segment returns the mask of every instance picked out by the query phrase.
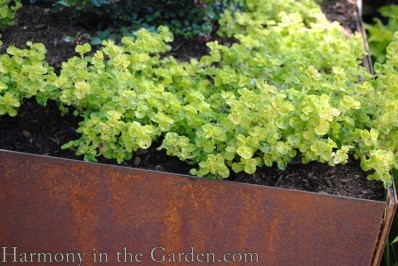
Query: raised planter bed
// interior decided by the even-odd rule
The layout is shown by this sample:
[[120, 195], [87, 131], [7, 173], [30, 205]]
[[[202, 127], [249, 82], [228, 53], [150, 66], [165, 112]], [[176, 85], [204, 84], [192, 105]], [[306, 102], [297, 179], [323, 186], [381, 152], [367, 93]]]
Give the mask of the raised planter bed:
[[[168, 173], [89, 163], [0, 150], [0, 232], [1, 262], [41, 264], [44, 258], [55, 263], [75, 263], [81, 261], [85, 264], [107, 262], [112, 265], [127, 262], [151, 265], [178, 263], [182, 265], [190, 263], [216, 263], [222, 265], [235, 261], [232, 265], [296, 265], [378, 265], [397, 202], [394, 187], [387, 189], [385, 200], [374, 201], [231, 182], [215, 181]], [[78, 252], [85, 253], [84, 259], [78, 260]], [[29, 139], [29, 131], [24, 136]]]
[[[24, 253], [50, 253], [53, 257], [58, 253], [85, 253], [84, 266], [93, 262], [95, 254], [106, 253], [108, 262], [114, 265], [124, 261], [124, 247], [133, 255], [127, 262], [140, 262], [144, 265], [158, 265], [159, 261], [169, 265], [173, 263], [187, 264], [213, 263], [227, 265], [235, 259], [236, 265], [378, 265], [387, 233], [395, 210], [397, 200], [393, 189], [387, 189], [386, 202], [365, 200], [231, 182], [209, 180], [161, 172], [98, 164], [4, 151], [0, 151], [0, 218], [0, 247], [6, 247], [7, 261], [14, 258], [14, 249], [19, 263]], [[33, 255], [32, 262], [37, 262], [37, 256]]]

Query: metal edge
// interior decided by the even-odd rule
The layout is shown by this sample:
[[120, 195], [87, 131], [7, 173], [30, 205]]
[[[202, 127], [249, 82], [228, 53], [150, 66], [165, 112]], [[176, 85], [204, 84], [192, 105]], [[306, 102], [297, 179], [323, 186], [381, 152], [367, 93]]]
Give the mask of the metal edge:
[[353, 15], [356, 17], [357, 29], [357, 31], [361, 34], [363, 41], [364, 48], [367, 53], [367, 55], [362, 59], [364, 67], [368, 70], [369, 74], [370, 72], [373, 76], [374, 72], [373, 65], [371, 57], [369, 50], [369, 46], [367, 40], [367, 36], [366, 31], [364, 27], [364, 23], [362, 17], [362, 0], [357, 0], [356, 5], [356, 14]]
[[[376, 266], [380, 265], [384, 251], [385, 246], [393, 221], [397, 209], [398, 199], [397, 201], [396, 187], [393, 173], [391, 170], [392, 182], [391, 187], [386, 188], [386, 205], [383, 220], [380, 226], [380, 234], [376, 247], [373, 259], [372, 266]], [[367, 40], [367, 36], [362, 17], [362, 12], [363, 0], [356, 0], [356, 14], [353, 14], [356, 18], [358, 32], [361, 34], [363, 41], [364, 48], [367, 54], [362, 60], [365, 68], [367, 69], [369, 73], [374, 74], [373, 64], [369, 50], [369, 46]]]
[[381, 231], [374, 255], [373, 259], [372, 266], [376, 266], [380, 265], [383, 255], [385, 247], [388, 237], [395, 215], [397, 209], [398, 199], [397, 201], [396, 187], [393, 172], [391, 172], [392, 180], [392, 186], [386, 189], [386, 206], [383, 219], [380, 230]]
[[135, 171], [151, 173], [160, 173], [166, 175], [171, 175], [176, 177], [185, 178], [198, 182], [202, 180], [206, 180], [211, 182], [220, 183], [220, 182], [231, 185], [236, 186], [242, 186], [266, 188], [266, 189], [284, 191], [288, 191], [292, 193], [308, 194], [323, 198], [336, 198], [348, 200], [352, 200], [360, 202], [372, 202], [382, 204], [386, 204], [385, 201], [351, 197], [347, 196], [342, 196], [331, 194], [323, 194], [315, 192], [288, 188], [284, 188], [264, 185], [255, 184], [239, 182], [230, 180], [225, 180], [204, 178], [188, 175], [169, 172], [147, 169], [118, 165], [100, 163], [96, 163], [67, 158], [51, 156], [47, 155], [35, 154], [17, 151], [8, 150], [0, 149], [0, 154], [5, 153], [12, 155], [18, 156], [19, 155], [23, 156], [40, 157], [62, 161], [67, 162], [101, 166], [110, 167], [110, 168], [115, 167], [127, 169], [131, 169]]

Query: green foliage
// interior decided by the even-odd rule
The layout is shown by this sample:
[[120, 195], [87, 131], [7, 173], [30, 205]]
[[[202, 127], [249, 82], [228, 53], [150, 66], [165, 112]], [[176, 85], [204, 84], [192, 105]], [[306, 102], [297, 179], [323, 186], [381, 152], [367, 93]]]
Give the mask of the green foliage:
[[[161, 59], [159, 53], [167, 51], [167, 45], [162, 41], [173, 39], [164, 27], [159, 35], [142, 30], [137, 33], [137, 38], [124, 38], [120, 47], [111, 42], [104, 42], [104, 47], [91, 58], [83, 55], [91, 49], [88, 45], [76, 47], [82, 58], [73, 58], [64, 66], [56, 85], [62, 89], [60, 100], [66, 106], [73, 105], [84, 118], [78, 130], [82, 138], [64, 146], [75, 147], [78, 154], [85, 154], [86, 159], [93, 160], [100, 155], [120, 161], [131, 158], [133, 152], [139, 148], [148, 148], [153, 141], [164, 138], [160, 149], [166, 149], [168, 154], [198, 165], [199, 169], [192, 169], [191, 174], [212, 177], [227, 177], [231, 171], [254, 173], [259, 166], [276, 164], [283, 170], [289, 161], [299, 154], [304, 162], [319, 161], [333, 165], [346, 162], [350, 154], [362, 160], [363, 169], [376, 171], [369, 177], [383, 180], [388, 186], [391, 179], [388, 171], [395, 165], [394, 122], [396, 118], [395, 111], [385, 97], [393, 101], [395, 95], [387, 93], [392, 90], [382, 87], [390, 72], [380, 72], [378, 81], [373, 83], [372, 78], [359, 63], [364, 53], [360, 36], [356, 35], [347, 40], [338, 24], [328, 22], [320, 13], [308, 19], [314, 22], [309, 23], [298, 13], [280, 13], [279, 22], [272, 21], [264, 25], [250, 22], [235, 36], [240, 42], [229, 47], [209, 42], [210, 54], [198, 60], [181, 63], [170, 57]], [[394, 57], [395, 51], [390, 49], [389, 57]]]
[[381, 177], [382, 179], [390, 177], [387, 172], [393, 168], [397, 168], [397, 162], [398, 146], [395, 140], [398, 135], [397, 127], [398, 125], [397, 113], [398, 109], [398, 31], [394, 35], [394, 40], [388, 45], [386, 56], [387, 60], [385, 64], [375, 63], [375, 70], [377, 79], [373, 82], [373, 86], [377, 89], [370, 95], [368, 107], [368, 116], [372, 118], [372, 126], [375, 131], [364, 137], [364, 141], [365, 146], [374, 148], [369, 154], [368, 159], [361, 158], [363, 163], [363, 168], [366, 170], [370, 168], [374, 169], [375, 173], [371, 177], [376, 178]]
[[17, 108], [20, 106], [23, 99], [27, 99], [37, 95], [37, 100], [44, 104], [46, 98], [51, 98], [51, 82], [55, 77], [53, 71], [45, 61], [46, 50], [43, 44], [35, 44], [28, 42], [27, 44], [30, 49], [19, 49], [13, 46], [8, 47], [7, 54], [0, 55], [0, 116], [6, 114], [10, 116], [15, 116], [17, 113]]
[[247, 33], [247, 31], [255, 30], [267, 25], [271, 25], [277, 22], [280, 22], [285, 15], [295, 13], [300, 14], [303, 19], [306, 23], [314, 22], [317, 17], [322, 17], [323, 15], [318, 5], [312, 0], [307, 0], [297, 1], [293, 0], [279, 1], [271, 1], [245, 0], [244, 10], [234, 9], [227, 9], [221, 16], [220, 21], [221, 28], [219, 32], [221, 35], [225, 35], [230, 37], [242, 33]]
[[22, 6], [20, 0], [0, 0], [0, 26], [4, 26], [13, 25], [16, 11]]
[[[93, 160], [100, 154], [107, 158], [115, 158], [119, 162], [131, 158], [133, 152], [140, 148], [148, 148], [154, 139], [158, 138], [161, 133], [161, 129], [168, 130], [172, 121], [167, 120], [166, 104], [172, 103], [176, 97], [171, 93], [166, 93], [162, 80], [155, 78], [155, 69], [159, 68], [160, 60], [159, 53], [167, 52], [170, 48], [164, 41], [170, 42], [174, 39], [166, 27], [159, 27], [159, 34], [153, 34], [144, 28], [136, 33], [137, 38], [127, 37], [122, 38], [122, 46], [115, 45], [113, 41], [103, 41], [103, 48], [90, 57], [84, 55], [91, 50], [90, 44], [78, 45], [75, 50], [82, 56], [72, 58], [64, 64], [60, 75], [55, 85], [61, 89], [60, 100], [65, 106], [73, 105], [84, 119], [77, 131], [83, 135], [79, 140], [69, 143], [65, 147], [77, 147], [77, 154], [85, 154], [86, 159]], [[162, 127], [156, 125], [153, 120], [157, 121]]]
[[167, 153], [193, 164], [192, 174], [215, 178], [227, 178], [231, 171], [253, 174], [258, 167], [276, 165], [283, 170], [294, 157], [300, 156], [303, 162], [317, 161], [333, 165], [346, 163], [350, 156], [360, 159], [363, 170], [371, 170], [370, 178], [382, 180], [387, 187], [391, 184], [390, 170], [397, 165], [398, 109], [398, 40], [394, 40], [387, 49], [387, 63], [376, 65], [376, 80], [361, 65], [361, 59], [365, 54], [360, 35], [347, 38], [338, 24], [328, 22], [317, 6], [309, 0], [295, 7], [295, 1], [247, 1], [247, 11], [227, 11], [223, 14], [220, 33], [234, 37], [239, 41], [231, 46], [225, 46], [215, 42], [208, 43], [210, 54], [187, 62], [178, 62], [175, 58], [162, 56], [171, 48], [167, 43], [174, 39], [167, 26], [160, 26], [155, 33], [143, 28], [132, 36], [123, 38], [119, 46], [112, 41], [104, 41], [101, 48], [88, 57], [92, 47], [88, 44], [76, 46], [78, 55], [63, 63], [60, 75], [55, 77], [44, 72], [38, 73], [48, 83], [41, 93], [41, 99], [49, 98], [56, 99], [65, 113], [70, 105], [75, 108], [75, 115], [83, 118], [77, 131], [81, 137], [64, 145], [63, 148], [74, 148], [78, 155], [84, 155], [86, 160], [95, 161], [99, 155], [120, 162], [131, 159], [137, 149], [147, 149], [155, 142], [161, 142], [159, 149], [165, 149]]
[[392, 5], [388, 6], [384, 6], [378, 10], [383, 17], [388, 18], [388, 24], [384, 25], [379, 18], [374, 18], [374, 25], [368, 24], [364, 25], [369, 34], [368, 41], [370, 48], [370, 52], [377, 62], [384, 63], [386, 60], [386, 49], [389, 43], [392, 41], [394, 32], [398, 30], [398, 5]]
[[62, 0], [57, 3], [63, 6], [67, 6], [76, 10], [85, 11], [89, 10], [118, 22], [122, 25], [129, 25], [136, 29], [144, 27], [150, 30], [156, 30], [157, 25], [164, 25], [169, 27], [174, 34], [179, 35], [183, 35], [188, 37], [207, 36], [214, 30], [218, 19], [223, 10], [227, 8], [236, 9], [242, 0], [184, 0], [180, 1], [170, 0], [134, 0], [136, 1], [128, 0], [117, 1], [107, 0]]

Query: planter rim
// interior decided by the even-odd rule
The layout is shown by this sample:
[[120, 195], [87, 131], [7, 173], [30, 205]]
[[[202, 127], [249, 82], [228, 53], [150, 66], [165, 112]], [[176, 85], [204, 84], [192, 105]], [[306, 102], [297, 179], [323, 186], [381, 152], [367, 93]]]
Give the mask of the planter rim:
[[[89, 165], [97, 165], [103, 167], [108, 167], [112, 168], [115, 167], [123, 169], [132, 169], [136, 171], [159, 174], [172, 176], [176, 176], [190, 179], [190, 180], [199, 182], [202, 180], [206, 180], [210, 182], [230, 184], [235, 186], [262, 187], [273, 190], [288, 191], [292, 193], [301, 193], [315, 195], [322, 197], [329, 197], [347, 199], [366, 202], [374, 202], [383, 203], [386, 201], [380, 200], [375, 200], [358, 198], [347, 196], [343, 196], [331, 194], [326, 194], [315, 192], [308, 191], [289, 188], [276, 187], [267, 185], [254, 184], [234, 181], [229, 180], [217, 179], [204, 178], [195, 176], [182, 174], [163, 171], [133, 167], [119, 165], [100, 163], [88, 162], [88, 161], [72, 159], [46, 155], [33, 154], [24, 152], [13, 151], [0, 149], [0, 153], [20, 155], [26, 155], [34, 157], [55, 158], [61, 161], [73, 163], [76, 162]], [[393, 188], [386, 188], [386, 194], [388, 194], [390, 199], [395, 194]]]

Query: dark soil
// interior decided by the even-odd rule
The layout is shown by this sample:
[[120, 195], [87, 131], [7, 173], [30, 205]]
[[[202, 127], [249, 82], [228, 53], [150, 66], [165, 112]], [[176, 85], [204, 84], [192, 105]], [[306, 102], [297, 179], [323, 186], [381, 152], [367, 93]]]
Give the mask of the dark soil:
[[[250, 175], [241, 173], [232, 175], [229, 180], [248, 183], [309, 191], [337, 195], [376, 200], [383, 200], [384, 194], [384, 189], [381, 182], [373, 182], [366, 180], [367, 174], [360, 169], [358, 162], [352, 161], [346, 165], [333, 167], [320, 163], [300, 164], [292, 164], [284, 171], [280, 171], [276, 167], [270, 168], [264, 167], [258, 170], [256, 174]], [[71, 115], [61, 116], [55, 103], [51, 102], [45, 107], [40, 106], [33, 100], [28, 100], [20, 107], [17, 117], [11, 118], [7, 116], [0, 118], [0, 149], [11, 150], [81, 160], [83, 159], [75, 155], [73, 151], [60, 149], [63, 144], [80, 136], [75, 131], [78, 126], [79, 119]], [[63, 41], [66, 36], [75, 36], [82, 33], [95, 34], [95, 31], [71, 22], [68, 12], [52, 13], [43, 6], [24, 6], [18, 13], [16, 25], [7, 29], [3, 32], [3, 40], [4, 44], [1, 52], [11, 44], [22, 48], [27, 41], [41, 42], [45, 44], [48, 50], [47, 61], [58, 70], [62, 62], [75, 55], [74, 45]], [[185, 174], [189, 174], [189, 170], [194, 167], [174, 157], [167, 156], [164, 151], [157, 151], [155, 145], [151, 149], [138, 151], [130, 161], [123, 163], [124, 166], [129, 166]], [[323, 5], [323, 9], [330, 20], [336, 20], [342, 22], [349, 32], [355, 31], [356, 25], [353, 15], [356, 11], [355, 6], [346, 0], [332, 0]], [[208, 52], [204, 42], [197, 40], [190, 41], [183, 38], [176, 38], [171, 55], [177, 56], [181, 60], [186, 60], [191, 57], [199, 57]], [[99, 159], [103, 163], [116, 163], [113, 161]]]
[[24, 5], [17, 13], [16, 21], [17, 21], [16, 25], [8, 28], [3, 33], [2, 40], [4, 44], [1, 50], [2, 53], [9, 45], [14, 45], [20, 48], [25, 47], [26, 42], [30, 41], [44, 43], [48, 51], [46, 59], [48, 63], [58, 69], [60, 68], [62, 62], [75, 55], [74, 45], [63, 41], [65, 37], [70, 36], [77, 36], [77, 35], [89, 32], [81, 26], [75, 25], [71, 22], [68, 12], [64, 11], [55, 13], [50, 11], [50, 9], [34, 5]]
[[356, 4], [356, 0], [329, 0], [322, 5], [322, 9], [327, 18], [331, 21], [338, 21], [343, 27], [347, 33], [352, 33], [357, 31], [357, 20], [358, 14]]

